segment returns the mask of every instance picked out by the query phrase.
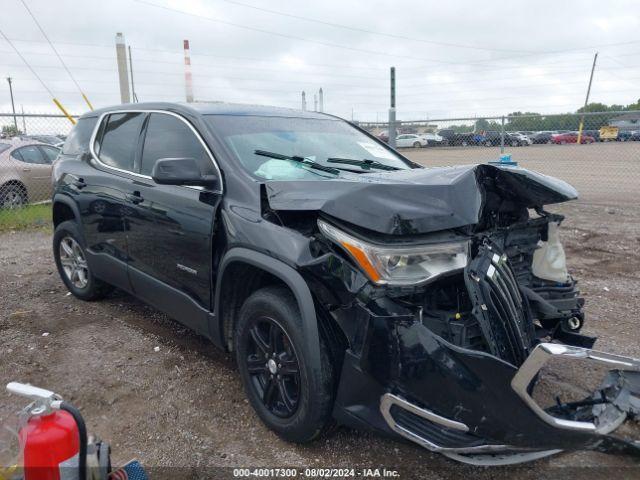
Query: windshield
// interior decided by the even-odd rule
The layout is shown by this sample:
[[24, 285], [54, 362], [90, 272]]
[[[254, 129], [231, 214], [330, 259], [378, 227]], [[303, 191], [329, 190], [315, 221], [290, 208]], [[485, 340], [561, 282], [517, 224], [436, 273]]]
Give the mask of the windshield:
[[[407, 162], [397, 155], [344, 121], [330, 118], [325, 119], [239, 115], [206, 115], [205, 117], [216, 133], [220, 135], [245, 169], [256, 177], [268, 180], [311, 180], [336, 178], [347, 172], [361, 173], [386, 171], [412, 168]], [[317, 168], [318, 165], [332, 168]]]

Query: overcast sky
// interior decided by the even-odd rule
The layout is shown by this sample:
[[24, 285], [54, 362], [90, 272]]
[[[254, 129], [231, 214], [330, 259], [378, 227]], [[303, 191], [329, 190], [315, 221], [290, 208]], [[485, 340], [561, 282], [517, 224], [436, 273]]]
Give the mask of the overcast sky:
[[[325, 111], [356, 120], [386, 120], [389, 103], [389, 66], [397, 68], [398, 119], [505, 114], [513, 111], [562, 112], [576, 110], [583, 102], [594, 52], [600, 51], [591, 97], [592, 101], [627, 104], [640, 98], [640, 6], [638, 1], [520, 1], [516, 2], [468, 1], [363, 1], [325, 0], [321, 2], [238, 0], [25, 0], [95, 107], [120, 103], [114, 44], [116, 32], [122, 32], [132, 49], [136, 89], [140, 101], [185, 101], [182, 39], [190, 39], [195, 99], [267, 104], [299, 108], [302, 89], [307, 93], [307, 108], [313, 109], [313, 95], [322, 86], [325, 93]], [[20, 0], [1, 0], [0, 29], [9, 37], [51, 90], [73, 113], [81, 113], [87, 107]], [[6, 76], [13, 77], [15, 104], [29, 112], [56, 112], [50, 96], [5, 40], [0, 38], [0, 111], [11, 111]]]

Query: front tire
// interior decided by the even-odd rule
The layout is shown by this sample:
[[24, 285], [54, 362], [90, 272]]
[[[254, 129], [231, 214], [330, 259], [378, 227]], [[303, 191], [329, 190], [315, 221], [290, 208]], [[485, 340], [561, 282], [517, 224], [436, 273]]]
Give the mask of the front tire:
[[305, 345], [300, 313], [295, 298], [286, 287], [266, 287], [255, 292], [246, 300], [241, 309], [234, 336], [236, 359], [246, 394], [252, 406], [264, 424], [285, 440], [298, 443], [313, 441], [333, 424], [331, 416], [335, 394], [334, 383], [335, 375], [325, 342], [320, 338], [320, 362], [310, 357]]
[[85, 246], [77, 224], [73, 221], [64, 221], [56, 227], [53, 238], [53, 250], [55, 262], [60, 276], [69, 291], [78, 298], [87, 301], [91, 301], [100, 299], [107, 295], [114, 287], [96, 278], [91, 271], [86, 260]]
[[416, 148], [421, 148], [422, 146], [423, 145], [419, 142], [414, 142], [413, 147]]

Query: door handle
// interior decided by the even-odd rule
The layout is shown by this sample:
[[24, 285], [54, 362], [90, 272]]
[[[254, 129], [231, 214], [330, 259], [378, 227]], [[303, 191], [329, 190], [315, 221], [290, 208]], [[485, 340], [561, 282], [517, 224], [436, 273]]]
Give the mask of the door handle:
[[26, 168], [26, 167], [21, 170], [24, 172], [30, 172], [31, 170], [30, 168]]
[[141, 195], [139, 191], [134, 191], [134, 192], [130, 194], [126, 194], [125, 197], [128, 201], [134, 204], [138, 204], [142, 202], [143, 202], [144, 198]]
[[84, 178], [79, 178], [73, 181], [73, 185], [79, 189], [82, 189], [86, 187], [87, 185], [83, 179]]

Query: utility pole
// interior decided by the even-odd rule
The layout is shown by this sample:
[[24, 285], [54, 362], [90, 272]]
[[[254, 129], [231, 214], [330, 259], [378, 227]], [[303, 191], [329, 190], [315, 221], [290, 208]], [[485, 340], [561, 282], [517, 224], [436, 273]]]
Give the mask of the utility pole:
[[319, 90], [319, 110], [321, 113], [324, 111], [323, 102], [324, 104], [323, 97], [323, 91], [322, 86]]
[[390, 102], [389, 115], [388, 142], [391, 147], [395, 149], [396, 143], [396, 88], [395, 81], [396, 83], [395, 67], [390, 67]]
[[[592, 83], [598, 55], [597, 51], [594, 56], [592, 67], [589, 80], [584, 106], [586, 110], [588, 104]], [[581, 144], [582, 133], [584, 126], [584, 114], [580, 121], [577, 142], [577, 144]]]
[[124, 37], [122, 33], [116, 33], [116, 51], [119, 80], [121, 103], [130, 103], [129, 78], [127, 63], [127, 56]]
[[14, 100], [12, 88], [12, 79], [11, 77], [7, 77], [7, 79], [9, 86], [11, 101], [13, 115], [14, 125], [17, 134], [18, 127], [17, 126], [17, 122], [15, 110]]
[[129, 67], [131, 79], [131, 87], [132, 97], [133, 101], [137, 103], [138, 99], [135, 91], [134, 78], [131, 50], [130, 46], [128, 46], [129, 60]]
[[302, 91], [301, 98], [301, 109], [304, 111], [306, 111], [306, 95], [305, 91]]
[[317, 112], [318, 110], [318, 100], [317, 95], [318, 94], [314, 93], [314, 112]]
[[193, 88], [192, 76], [190, 55], [190, 51], [189, 40], [184, 40], [183, 44], [184, 48], [184, 57], [185, 77], [186, 99], [187, 103], [191, 103], [194, 101]]

